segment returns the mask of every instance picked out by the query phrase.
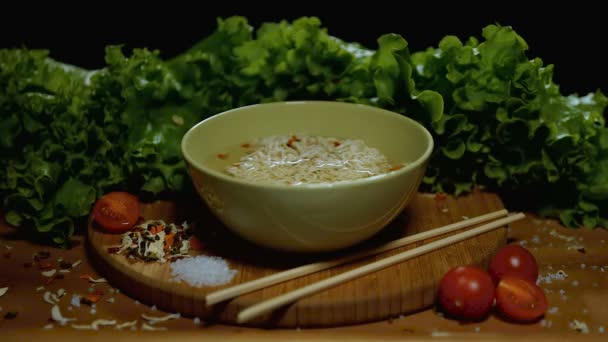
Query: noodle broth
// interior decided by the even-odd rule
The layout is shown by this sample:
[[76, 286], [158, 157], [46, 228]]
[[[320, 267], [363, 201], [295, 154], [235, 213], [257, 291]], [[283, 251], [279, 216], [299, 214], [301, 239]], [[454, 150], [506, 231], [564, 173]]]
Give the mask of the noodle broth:
[[214, 169], [237, 178], [257, 183], [293, 185], [329, 183], [359, 179], [380, 175], [402, 168], [405, 164], [391, 164], [387, 158], [378, 150], [367, 145], [361, 140], [297, 134], [293, 135], [273, 136], [256, 139], [233, 146], [212, 156], [207, 164]]

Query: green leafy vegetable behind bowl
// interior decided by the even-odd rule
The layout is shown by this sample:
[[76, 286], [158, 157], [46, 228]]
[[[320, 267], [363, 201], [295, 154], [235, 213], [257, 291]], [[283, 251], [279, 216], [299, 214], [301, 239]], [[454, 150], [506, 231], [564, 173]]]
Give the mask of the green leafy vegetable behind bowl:
[[490, 25], [482, 31], [482, 40], [472, 37], [464, 42], [450, 35], [441, 40], [438, 47], [410, 54], [405, 38], [391, 33], [380, 37], [376, 51], [329, 36], [317, 18], [301, 18], [293, 22], [265, 23], [254, 33], [242, 16], [219, 20], [217, 31], [170, 61], [160, 59], [157, 52], [137, 48], [126, 56], [118, 45], [106, 48], [106, 67], [92, 72], [49, 59], [47, 51], [3, 48], [0, 52], [0, 191], [6, 221], [28, 231], [30, 237], [65, 245], [97, 197], [115, 188], [156, 193], [191, 191], [179, 149], [180, 137], [198, 121], [216, 113], [249, 104], [288, 100], [336, 100], [374, 105], [396, 111], [417, 120], [430, 130], [437, 144], [424, 183], [424, 190], [442, 190], [460, 194], [478, 185], [502, 192], [503, 196], [530, 199], [528, 208], [559, 217], [568, 226], [608, 226], [608, 133], [603, 116], [607, 100], [599, 91], [585, 96], [563, 96], [552, 80], [553, 66], [543, 66], [541, 59], [528, 59], [526, 42], [512, 28]]

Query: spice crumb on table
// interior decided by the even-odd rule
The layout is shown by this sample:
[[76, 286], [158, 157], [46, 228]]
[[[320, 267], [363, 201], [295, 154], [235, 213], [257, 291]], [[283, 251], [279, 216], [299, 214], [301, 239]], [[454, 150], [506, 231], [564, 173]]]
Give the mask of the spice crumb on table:
[[[70, 325], [89, 325], [100, 319], [116, 321], [115, 325], [97, 324], [98, 331], [141, 330], [150, 326], [168, 330], [166, 332], [205, 329], [207, 334], [222, 333], [234, 333], [244, 337], [248, 332], [259, 334], [259, 330], [218, 325], [205, 325], [199, 317], [180, 317], [152, 324], [144, 319], [142, 315], [160, 317], [173, 314], [164, 312], [159, 308], [153, 312], [154, 302], [143, 305], [114, 288], [110, 283], [92, 283], [85, 279], [80, 279], [80, 275], [90, 275], [92, 279], [104, 278], [92, 269], [84, 252], [83, 244], [70, 250], [48, 249], [41, 252], [41, 248], [24, 241], [10, 241], [12, 259], [0, 259], [4, 263], [0, 271], [0, 288], [8, 287], [7, 292], [0, 299], [0, 327], [3, 331], [16, 328], [47, 333], [62, 331], [77, 331]], [[605, 319], [608, 315], [608, 295], [602, 290], [608, 286], [607, 259], [587, 260], [597, 248], [606, 248], [604, 242], [608, 235], [599, 231], [572, 231], [561, 229], [556, 223], [538, 219], [540, 225], [534, 225], [531, 221], [514, 224], [509, 237], [532, 242], [534, 234], [539, 237], [538, 248], [532, 251], [541, 263], [539, 280], [549, 299], [550, 307], [543, 319], [532, 325], [516, 325], [503, 322], [493, 316], [474, 326], [461, 325], [457, 322], [446, 319], [430, 309], [413, 315], [397, 316], [390, 325], [385, 321], [369, 324], [331, 329], [321, 329], [289, 330], [294, 333], [305, 334], [311, 338], [324, 333], [348, 336], [419, 336], [452, 337], [467, 333], [511, 336], [532, 333], [578, 334], [588, 336], [582, 326], [586, 324], [589, 334], [605, 334]], [[38, 266], [42, 262], [51, 262], [54, 269], [62, 269], [58, 257], [73, 264], [70, 272], [46, 285]], [[47, 292], [64, 317], [78, 319], [62, 325], [58, 322], [48, 322], [52, 306], [41, 298]], [[569, 237], [579, 233], [586, 234], [582, 242], [576, 237], [576, 243], [582, 245], [587, 251], [586, 255], [575, 250], [567, 255], [575, 260], [559, 257], [572, 241]], [[96, 291], [104, 292], [100, 300], [90, 305], [82, 304], [79, 300]], [[285, 330], [263, 332], [269, 336], [287, 334]], [[571, 327], [575, 320], [580, 323], [578, 330]], [[28, 263], [33, 263], [33, 267], [24, 267]], [[59, 300], [53, 300], [51, 293]], [[547, 247], [551, 242], [553, 247]]]

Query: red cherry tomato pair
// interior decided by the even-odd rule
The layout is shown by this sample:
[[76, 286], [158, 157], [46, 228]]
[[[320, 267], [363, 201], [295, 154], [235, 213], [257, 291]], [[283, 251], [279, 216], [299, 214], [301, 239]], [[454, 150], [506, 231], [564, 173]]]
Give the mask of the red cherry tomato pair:
[[472, 266], [463, 266], [455, 268], [446, 273], [439, 284], [438, 297], [439, 304], [448, 315], [469, 320], [480, 320], [487, 316], [496, 298], [497, 309], [509, 319], [523, 322], [536, 320], [542, 316], [548, 308], [548, 304], [545, 294], [535, 283], [538, 276], [538, 266], [532, 254], [521, 246], [509, 245], [498, 251], [494, 256], [490, 264], [489, 273], [479, 268]]

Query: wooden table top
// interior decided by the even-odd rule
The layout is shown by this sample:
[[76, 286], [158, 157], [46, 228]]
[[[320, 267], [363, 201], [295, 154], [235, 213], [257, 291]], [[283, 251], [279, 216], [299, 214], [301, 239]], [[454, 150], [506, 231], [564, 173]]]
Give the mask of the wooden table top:
[[[527, 218], [510, 225], [509, 240], [513, 243], [520, 243], [534, 253], [540, 265], [541, 285], [547, 293], [550, 308], [543, 321], [525, 325], [508, 323], [493, 315], [481, 322], [465, 324], [444, 318], [431, 309], [414, 314], [374, 323], [326, 329], [258, 329], [222, 325], [205, 322], [197, 324], [191, 319], [183, 318], [155, 324], [167, 331], [142, 331], [142, 314], [161, 316], [165, 313], [137, 302], [112, 288], [108, 283], [93, 284], [79, 277], [83, 275], [99, 276], [89, 264], [81, 235], [76, 237], [76, 246], [69, 250], [45, 247], [23, 240], [4, 224], [0, 224], [0, 288], [8, 287], [8, 291], [0, 299], [0, 330], [3, 341], [58, 340], [103, 339], [130, 340], [142, 337], [150, 341], [171, 339], [190, 340], [295, 340], [322, 341], [355, 340], [400, 340], [404, 338], [423, 340], [435, 338], [509, 340], [513, 338], [543, 340], [589, 338], [606, 339], [608, 335], [608, 295], [608, 233], [605, 229], [587, 230], [568, 230], [555, 221], [542, 219], [527, 213]], [[76, 331], [68, 325], [62, 326], [50, 321], [52, 306], [42, 299], [46, 290], [55, 293], [63, 288], [67, 294], [60, 300], [63, 316], [77, 317], [79, 322], [85, 324], [101, 318], [123, 322], [137, 320], [136, 330], [116, 330], [113, 326], [102, 327], [97, 331]], [[36, 265], [26, 267], [34, 254], [41, 251], [49, 251], [51, 255], [47, 260], [57, 266], [58, 257], [70, 262], [82, 260], [81, 264], [48, 285], [44, 284], [48, 279]], [[104, 293], [101, 299], [94, 307], [83, 304], [79, 307], [70, 307], [73, 294], [85, 295], [98, 290]], [[568, 276], [565, 280], [550, 279], [550, 284], [544, 279], [562, 269]], [[584, 333], [574, 330], [572, 325], [575, 320], [585, 323], [590, 332]], [[16, 317], [9, 319], [8, 312], [17, 313]]]

